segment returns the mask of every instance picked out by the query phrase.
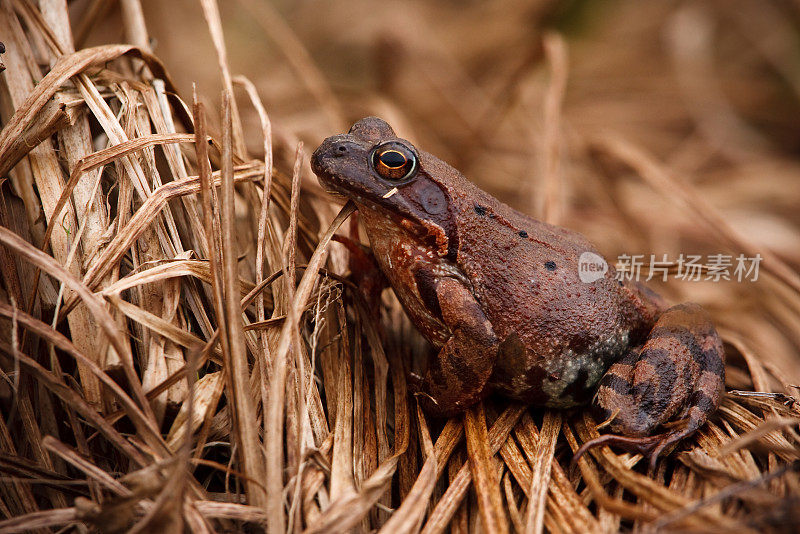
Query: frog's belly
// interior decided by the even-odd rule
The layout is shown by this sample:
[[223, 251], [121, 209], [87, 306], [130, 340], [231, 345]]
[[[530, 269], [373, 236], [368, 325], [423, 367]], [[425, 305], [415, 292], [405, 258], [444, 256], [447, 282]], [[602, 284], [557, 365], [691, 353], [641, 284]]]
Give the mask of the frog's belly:
[[577, 353], [570, 349], [555, 351], [543, 354], [525, 347], [519, 339], [513, 336], [502, 343], [500, 353], [490, 380], [490, 384], [494, 391], [529, 404], [561, 408], [567, 408], [589, 403], [595, 391], [597, 383], [609, 367], [629, 350], [629, 332], [623, 331], [598, 340], [584, 351]]

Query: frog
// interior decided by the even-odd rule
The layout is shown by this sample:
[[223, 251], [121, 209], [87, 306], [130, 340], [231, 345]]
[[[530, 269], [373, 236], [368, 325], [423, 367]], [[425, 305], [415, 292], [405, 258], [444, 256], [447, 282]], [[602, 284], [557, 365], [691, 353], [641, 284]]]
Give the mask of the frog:
[[[707, 311], [694, 302], [671, 305], [642, 283], [620, 275], [587, 238], [575, 231], [534, 219], [494, 198], [445, 162], [399, 137], [388, 123], [374, 116], [358, 120], [347, 133], [326, 138], [311, 156], [311, 168], [326, 191], [350, 199], [356, 207], [377, 264], [414, 325], [436, 350], [422, 374], [411, 376], [421, 408], [433, 416], [452, 417], [473, 406], [492, 392], [528, 405], [564, 409], [588, 405], [611, 431], [586, 445], [618, 444], [655, 459], [667, 448], [699, 430], [718, 407], [724, 394], [724, 346]], [[586, 257], [600, 259], [603, 268], [590, 277], [580, 271]]]

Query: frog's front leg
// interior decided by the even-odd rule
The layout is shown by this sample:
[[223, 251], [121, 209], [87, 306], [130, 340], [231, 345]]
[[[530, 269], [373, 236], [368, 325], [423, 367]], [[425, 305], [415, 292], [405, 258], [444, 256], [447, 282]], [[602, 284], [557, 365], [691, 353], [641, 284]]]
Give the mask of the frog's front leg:
[[437, 355], [430, 359], [427, 369], [419, 387], [420, 391], [419, 399], [426, 411], [435, 415], [446, 416], [454, 415], [483, 398], [488, 380], [492, 373], [498, 350], [498, 341], [491, 324], [479, 304], [464, 283], [454, 278], [445, 277], [431, 280], [440, 312], [443, 323], [449, 328], [451, 335], [440, 349]]
[[[719, 405], [724, 391], [724, 356], [722, 343], [706, 311], [696, 304], [688, 303], [669, 308], [658, 319], [641, 350], [631, 350], [621, 361], [614, 364], [601, 380], [594, 403], [603, 420], [611, 420], [610, 426], [615, 434], [605, 435], [584, 445], [579, 453], [599, 444], [616, 444], [642, 453], [650, 457], [652, 465], [666, 447], [690, 435], [702, 426]], [[650, 435], [666, 422], [671, 428], [659, 434]]]

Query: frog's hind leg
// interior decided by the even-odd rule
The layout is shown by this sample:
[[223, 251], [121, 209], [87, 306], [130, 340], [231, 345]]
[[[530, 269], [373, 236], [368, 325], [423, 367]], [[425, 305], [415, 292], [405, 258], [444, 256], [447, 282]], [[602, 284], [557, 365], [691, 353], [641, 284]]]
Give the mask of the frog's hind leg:
[[[652, 465], [665, 448], [692, 434], [703, 425], [719, 405], [724, 389], [724, 355], [721, 341], [707, 313], [697, 304], [689, 303], [671, 307], [660, 316], [640, 351], [631, 351], [620, 361], [614, 364], [601, 380], [594, 403], [599, 414], [610, 421], [610, 426], [614, 434], [606, 435], [586, 443], [577, 453], [576, 457], [592, 447], [602, 444], [616, 444], [650, 457]], [[652, 435], [661, 425], [669, 428], [658, 434]]]

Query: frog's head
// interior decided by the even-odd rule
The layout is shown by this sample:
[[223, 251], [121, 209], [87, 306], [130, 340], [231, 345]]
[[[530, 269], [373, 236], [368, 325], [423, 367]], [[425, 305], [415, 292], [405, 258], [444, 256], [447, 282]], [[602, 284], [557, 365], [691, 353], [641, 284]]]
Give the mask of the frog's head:
[[419, 233], [433, 239], [441, 253], [448, 254], [447, 248], [452, 223], [448, 208], [448, 196], [440, 180], [444, 163], [429, 154], [418, 151], [409, 141], [397, 137], [393, 129], [384, 121], [375, 117], [367, 117], [354, 124], [348, 133], [327, 138], [313, 154], [311, 158], [312, 169], [325, 189], [352, 199], [362, 211], [368, 209], [383, 217], [389, 217], [405, 226], [413, 225]]
[[380, 201], [389, 192], [412, 181], [417, 173], [419, 165], [418, 153], [411, 143], [397, 137], [392, 128], [384, 121], [375, 117], [367, 117], [354, 124], [347, 134], [333, 136], [326, 139], [311, 157], [312, 168], [325, 188], [351, 198], [357, 202], [388, 204]]

